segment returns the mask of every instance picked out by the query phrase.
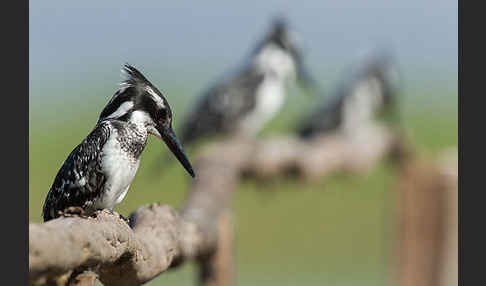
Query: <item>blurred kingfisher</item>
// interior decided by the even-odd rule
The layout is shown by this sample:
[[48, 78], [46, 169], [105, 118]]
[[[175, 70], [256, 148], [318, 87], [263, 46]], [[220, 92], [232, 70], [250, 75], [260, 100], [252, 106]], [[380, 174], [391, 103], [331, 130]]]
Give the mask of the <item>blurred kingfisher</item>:
[[303, 88], [314, 88], [314, 81], [304, 65], [300, 51], [297, 46], [289, 31], [287, 22], [282, 18], [276, 18], [267, 34], [256, 46], [251, 53], [244, 66], [236, 73], [217, 83], [203, 93], [186, 118], [181, 127], [181, 142], [186, 145], [204, 137], [214, 135], [226, 135], [235, 134], [253, 137], [274, 117], [284, 104], [288, 83], [297, 79]]
[[355, 133], [362, 127], [368, 124], [381, 115], [388, 115], [390, 119], [397, 120], [396, 99], [399, 88], [399, 73], [395, 62], [390, 52], [386, 51], [381, 51], [374, 53], [358, 66], [352, 66], [346, 73], [337, 89], [333, 93], [330, 100], [325, 102], [314, 111], [304, 116], [297, 128], [297, 133], [303, 138], [311, 138], [315, 136], [340, 131], [346, 132], [349, 134]]

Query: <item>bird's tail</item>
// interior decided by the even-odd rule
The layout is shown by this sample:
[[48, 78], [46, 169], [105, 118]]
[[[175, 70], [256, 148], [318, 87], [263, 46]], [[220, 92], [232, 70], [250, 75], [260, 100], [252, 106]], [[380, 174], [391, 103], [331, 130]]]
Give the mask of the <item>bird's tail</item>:
[[300, 125], [295, 128], [295, 133], [302, 139], [308, 139], [315, 135], [316, 130], [314, 129], [312, 125], [307, 122], [305, 123]]

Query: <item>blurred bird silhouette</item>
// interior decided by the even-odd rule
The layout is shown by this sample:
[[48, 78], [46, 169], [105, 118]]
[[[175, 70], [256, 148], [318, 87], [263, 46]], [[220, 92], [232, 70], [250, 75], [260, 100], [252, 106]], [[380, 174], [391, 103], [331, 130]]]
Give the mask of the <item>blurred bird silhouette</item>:
[[282, 16], [274, 19], [270, 29], [261, 41], [254, 48], [243, 66], [237, 72], [226, 77], [212, 86], [202, 94], [196, 103], [188, 113], [183, 123], [180, 127], [181, 143], [187, 146], [202, 139], [217, 136], [228, 136], [235, 135], [249, 137], [254, 137], [277, 113], [282, 107], [285, 101], [286, 93], [289, 83], [296, 82], [303, 88], [306, 93], [316, 91], [315, 83], [303, 62], [301, 52], [290, 32], [287, 21]]
[[392, 54], [388, 51], [379, 51], [371, 55], [363, 62], [356, 66], [350, 67], [329, 100], [301, 120], [297, 127], [297, 132], [301, 138], [309, 139], [315, 136], [333, 132], [344, 132], [348, 134], [356, 133], [362, 127], [378, 119], [386, 119], [396, 123], [398, 120], [398, 114], [396, 101], [396, 97], [399, 90], [399, 76], [397, 67]]
[[295, 79], [306, 88], [312, 88], [314, 83], [304, 65], [301, 54], [289, 32], [287, 22], [282, 18], [276, 18], [270, 30], [261, 42], [256, 47], [251, 54], [248, 63], [238, 72], [211, 87], [201, 96], [181, 127], [181, 140], [183, 144], [191, 143], [203, 137], [219, 134], [236, 134], [250, 136], [255, 136], [265, 125], [268, 121], [272, 119], [281, 108], [285, 100], [287, 83]]

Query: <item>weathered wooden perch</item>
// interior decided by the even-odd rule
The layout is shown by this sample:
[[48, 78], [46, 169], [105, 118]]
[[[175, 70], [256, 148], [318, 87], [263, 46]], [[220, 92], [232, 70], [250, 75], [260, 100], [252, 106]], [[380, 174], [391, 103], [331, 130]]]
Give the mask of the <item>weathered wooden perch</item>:
[[420, 157], [409, 158], [400, 171], [398, 202], [397, 231], [398, 237], [396, 249], [393, 253], [394, 257], [398, 258], [395, 265], [396, 271], [393, 285], [402, 286], [440, 286], [457, 285], [458, 273], [458, 207], [458, 179], [457, 150], [452, 150], [442, 155], [438, 161]]
[[152, 204], [140, 207], [132, 214], [130, 227], [115, 214], [104, 211], [97, 212], [96, 217], [84, 218], [77, 217], [59, 218], [42, 224], [34, 223], [29, 225], [29, 274], [32, 285], [53, 284], [64, 285], [68, 282], [73, 285], [76, 277], [85, 270], [91, 270], [104, 285], [139, 285], [152, 279], [170, 267], [176, 267], [187, 260], [196, 260], [200, 266], [200, 284], [205, 285], [230, 285], [234, 282], [233, 267], [231, 209], [231, 191], [237, 187], [241, 174], [265, 178], [288, 172], [299, 174], [305, 178], [310, 179], [323, 176], [337, 170], [366, 170], [387, 153], [394, 150], [398, 141], [390, 130], [381, 126], [371, 126], [350, 137], [340, 134], [318, 138], [311, 141], [302, 141], [293, 137], [281, 137], [259, 141], [234, 138], [213, 145], [200, 154], [195, 165], [197, 174], [186, 202], [180, 212], [166, 205]]

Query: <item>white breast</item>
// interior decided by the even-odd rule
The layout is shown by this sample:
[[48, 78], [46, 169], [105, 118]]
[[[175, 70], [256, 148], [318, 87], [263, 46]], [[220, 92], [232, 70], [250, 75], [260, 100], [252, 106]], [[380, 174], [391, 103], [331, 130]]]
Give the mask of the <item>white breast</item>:
[[381, 86], [378, 80], [374, 78], [372, 78], [358, 84], [355, 88], [352, 95], [345, 99], [343, 117], [344, 124], [343, 127], [345, 131], [354, 132], [359, 128], [370, 123], [374, 115], [375, 110], [382, 102], [382, 91]]
[[251, 112], [244, 117], [240, 124], [241, 131], [253, 136], [264, 127], [266, 123], [273, 118], [283, 105], [285, 98], [285, 87], [283, 82], [278, 78], [270, 77], [266, 77], [256, 92], [256, 106]]
[[108, 140], [105, 144], [102, 150], [102, 161], [101, 168], [107, 178], [104, 195], [96, 201], [95, 208], [106, 208], [110, 209], [122, 201], [126, 194], [131, 183], [135, 176], [139, 166], [139, 158], [138, 160], [130, 156], [120, 148], [120, 144], [116, 138], [118, 135], [115, 129]]

